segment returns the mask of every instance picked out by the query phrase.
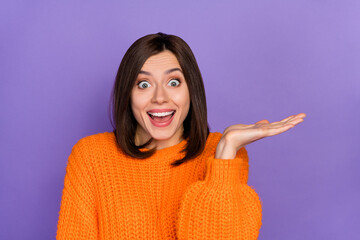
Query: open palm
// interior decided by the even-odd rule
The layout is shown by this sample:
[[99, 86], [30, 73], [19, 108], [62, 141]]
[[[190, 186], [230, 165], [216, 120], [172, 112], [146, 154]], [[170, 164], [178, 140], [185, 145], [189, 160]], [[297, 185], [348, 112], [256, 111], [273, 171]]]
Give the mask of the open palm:
[[263, 138], [276, 135], [284, 132], [304, 121], [306, 115], [305, 113], [301, 113], [296, 115], [292, 115], [280, 121], [270, 123], [268, 120], [262, 120], [250, 125], [242, 124], [238, 124], [232, 125], [228, 127], [224, 130], [222, 138], [219, 143], [216, 152], [216, 156], [221, 159], [223, 154], [225, 158], [231, 158], [228, 156], [232, 156], [241, 148], [248, 144]]

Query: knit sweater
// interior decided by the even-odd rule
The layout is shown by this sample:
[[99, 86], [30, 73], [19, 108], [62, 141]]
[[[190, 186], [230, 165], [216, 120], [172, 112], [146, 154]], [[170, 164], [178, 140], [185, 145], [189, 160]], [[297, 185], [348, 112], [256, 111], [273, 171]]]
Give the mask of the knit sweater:
[[204, 151], [197, 157], [174, 168], [170, 168], [170, 163], [186, 155], [179, 152], [186, 146], [186, 139], [173, 146], [158, 150], [148, 159], [138, 159], [128, 156], [117, 146], [114, 132], [105, 132], [88, 136], [79, 140], [73, 147], [67, 163], [58, 222], [56, 239], [96, 240], [127, 239], [195, 239], [247, 239], [257, 239], [261, 225], [261, 201], [253, 188], [247, 185], [249, 165], [247, 151], [243, 146], [237, 153], [235, 159], [215, 159], [216, 148], [222, 134], [217, 132], [209, 134]]

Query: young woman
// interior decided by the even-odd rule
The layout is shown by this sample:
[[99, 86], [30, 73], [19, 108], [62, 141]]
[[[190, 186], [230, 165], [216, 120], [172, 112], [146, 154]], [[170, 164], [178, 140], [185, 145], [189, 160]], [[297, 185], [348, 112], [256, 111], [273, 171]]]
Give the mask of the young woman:
[[238, 239], [257, 239], [261, 225], [261, 202], [254, 189], [247, 185], [248, 173], [248, 157], [245, 145], [265, 137], [276, 135], [286, 131], [303, 121], [305, 113], [293, 115], [280, 121], [271, 123], [265, 119], [250, 125], [238, 124], [227, 127], [223, 133], [209, 133], [204, 85], [196, 60], [189, 46], [178, 36], [159, 33], [145, 36], [135, 41], [125, 54], [119, 67], [113, 91], [113, 132], [100, 133], [82, 138], [74, 146], [68, 160], [58, 224], [57, 239]]

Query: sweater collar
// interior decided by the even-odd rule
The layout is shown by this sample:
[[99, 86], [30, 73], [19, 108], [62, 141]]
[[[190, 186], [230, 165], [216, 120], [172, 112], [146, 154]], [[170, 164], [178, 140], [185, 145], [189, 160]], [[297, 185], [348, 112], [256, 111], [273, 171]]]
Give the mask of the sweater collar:
[[[157, 150], [156, 151], [155, 153], [158, 154], [165, 154], [174, 155], [174, 154], [179, 152], [186, 147], [187, 139], [183, 139], [182, 141], [177, 144], [176, 144], [172, 146]], [[144, 151], [151, 150], [147, 148], [146, 148], [142, 148], [139, 150]]]

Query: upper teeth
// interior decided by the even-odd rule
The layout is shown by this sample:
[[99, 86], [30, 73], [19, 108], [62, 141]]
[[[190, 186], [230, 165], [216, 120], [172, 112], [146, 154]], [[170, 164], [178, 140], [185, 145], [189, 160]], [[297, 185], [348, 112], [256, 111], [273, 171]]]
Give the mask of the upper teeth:
[[173, 111], [169, 112], [160, 112], [162, 113], [158, 112], [160, 113], [154, 112], [147, 112], [150, 114], [154, 116], [161, 117], [165, 116], [170, 115], [175, 112]]

